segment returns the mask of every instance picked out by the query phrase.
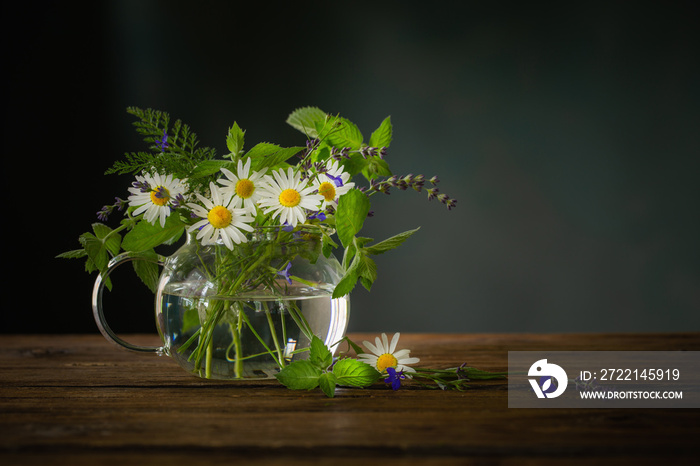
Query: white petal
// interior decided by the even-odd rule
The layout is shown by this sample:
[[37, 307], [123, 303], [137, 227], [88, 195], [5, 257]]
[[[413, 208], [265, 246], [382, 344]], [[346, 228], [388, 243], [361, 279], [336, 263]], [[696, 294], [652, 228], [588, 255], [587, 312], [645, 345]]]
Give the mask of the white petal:
[[410, 364], [414, 364], [420, 362], [420, 359], [415, 357], [411, 357], [413, 358], [406, 358], [398, 360], [398, 363], [403, 365]]
[[389, 342], [386, 333], [382, 333], [381, 338], [382, 336], [383, 347], [385, 352], [390, 353], [392, 352], [390, 351], [389, 350]]
[[380, 354], [379, 355], [386, 353], [386, 349], [379, 337], [376, 337], [375, 339], [375, 343], [377, 348], [380, 352], [376, 354]]
[[394, 334], [394, 335], [392, 338], [391, 343], [389, 347], [389, 353], [391, 353], [393, 354], [399, 339], [400, 333], [398, 332]]
[[[364, 341], [363, 344], [367, 350], [368, 350], [376, 355], [380, 355], [383, 354], [376, 346], [367, 341]], [[362, 355], [361, 355], [359, 356], [364, 356]]]

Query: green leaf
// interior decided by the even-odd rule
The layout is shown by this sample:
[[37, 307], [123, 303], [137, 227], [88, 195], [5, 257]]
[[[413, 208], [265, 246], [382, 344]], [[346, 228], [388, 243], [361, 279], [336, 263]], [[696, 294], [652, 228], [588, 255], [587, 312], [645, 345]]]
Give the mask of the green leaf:
[[378, 128], [372, 134], [369, 141], [369, 145], [376, 148], [389, 147], [392, 140], [393, 129], [391, 124], [390, 117], [386, 117], [382, 122]]
[[366, 162], [367, 162], [361, 170], [362, 173], [368, 181], [381, 176], [384, 177], [393, 175], [387, 162], [384, 160], [377, 157], [369, 157]]
[[329, 258], [333, 251], [333, 249], [337, 248], [338, 246], [324, 230], [322, 237], [322, 249], [323, 255], [327, 258]]
[[275, 144], [267, 143], [259, 143], [246, 153], [246, 157], [251, 157], [252, 160], [251, 165], [252, 170], [258, 171], [264, 168], [275, 167], [285, 162], [289, 159], [303, 150], [303, 148], [296, 146], [287, 148], [283, 148]]
[[370, 159], [365, 159], [362, 155], [357, 153], [350, 154], [350, 159], [343, 161], [344, 170], [352, 176], [356, 175], [363, 172], [370, 163]]
[[348, 337], [344, 337], [342, 341], [346, 341], [355, 352], [357, 355], [365, 353], [364, 352], [364, 350], [358, 345], [354, 342]]
[[165, 227], [161, 227], [159, 223], [154, 225], [145, 220], [141, 220], [125, 237], [121, 246], [127, 251], [136, 251], [134, 252], [149, 250], [166, 243], [183, 233], [185, 225], [176, 215], [170, 215], [166, 220]]
[[336, 377], [333, 373], [327, 372], [323, 372], [319, 378], [318, 382], [321, 389], [327, 397], [334, 397], [337, 381]]
[[377, 268], [376, 264], [373, 259], [367, 256], [365, 252], [362, 249], [359, 254], [361, 258], [360, 263], [358, 270], [358, 274], [363, 285], [369, 292], [372, 285], [377, 277]]
[[360, 149], [363, 143], [363, 136], [358, 127], [350, 121], [341, 117], [333, 117], [326, 122], [319, 124], [317, 122], [318, 137], [323, 140], [326, 144], [339, 148], [349, 147], [354, 150]]
[[85, 249], [80, 249], [76, 250], [73, 250], [64, 252], [54, 257], [57, 258], [76, 259], [86, 257], [87, 255]]
[[398, 234], [378, 243], [369, 246], [365, 246], [364, 249], [368, 254], [376, 255], [381, 254], [390, 250], [394, 249], [400, 245], [407, 239], [421, 228], [417, 228], [412, 230], [411, 230]]
[[226, 139], [227, 147], [234, 156], [238, 156], [240, 152], [242, 152], [244, 146], [245, 132], [234, 122], [232, 127], [230, 128]]
[[304, 107], [294, 110], [288, 117], [286, 121], [288, 124], [305, 134], [310, 138], [318, 138], [318, 133], [316, 129], [316, 123], [325, 121], [327, 114], [317, 107]]
[[145, 251], [131, 255], [132, 257], [140, 259], [132, 262], [134, 270], [143, 283], [154, 293], [156, 292], [158, 284], [160, 273], [158, 255], [152, 250]]
[[114, 256], [119, 254], [121, 242], [121, 236], [117, 234], [111, 234], [113, 230], [109, 227], [103, 224], [99, 223], [94, 223], [92, 227], [96, 237], [103, 241], [105, 248]]
[[338, 207], [335, 215], [337, 235], [344, 247], [352, 243], [354, 237], [361, 229], [370, 209], [370, 202], [367, 196], [357, 189], [352, 189], [339, 198]]
[[195, 179], [210, 176], [218, 173], [222, 168], [235, 169], [233, 163], [228, 160], [208, 160], [200, 163], [194, 168], [191, 174], [187, 179]]
[[322, 373], [320, 369], [308, 360], [300, 360], [291, 363], [275, 375], [278, 381], [288, 388], [296, 390], [310, 390], [319, 386], [319, 379]]
[[81, 240], [91, 264], [90, 265], [100, 272], [106, 270], [110, 258], [102, 240], [101, 240], [90, 233], [86, 233], [81, 236]]
[[350, 265], [346, 270], [343, 276], [334, 289], [332, 296], [333, 299], [338, 299], [350, 293], [355, 286], [357, 281], [359, 278], [359, 272], [361, 260], [361, 254], [356, 253]]
[[343, 386], [349, 386], [363, 388], [371, 385], [381, 378], [382, 376], [375, 368], [359, 360], [348, 358], [337, 360], [333, 368], [333, 373], [336, 378], [337, 384]]
[[323, 370], [329, 367], [332, 363], [333, 356], [331, 352], [319, 338], [314, 335], [311, 342], [310, 348], [309, 359], [314, 365]]

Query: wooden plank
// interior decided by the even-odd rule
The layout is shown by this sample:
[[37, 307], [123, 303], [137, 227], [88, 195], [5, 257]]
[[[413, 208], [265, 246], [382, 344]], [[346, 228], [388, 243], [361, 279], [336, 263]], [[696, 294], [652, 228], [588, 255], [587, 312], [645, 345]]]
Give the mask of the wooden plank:
[[[0, 458], [3, 464], [49, 464], [57, 458], [70, 459], [71, 464], [108, 464], [112, 460], [142, 464], [157, 463], [169, 458], [208, 459], [207, 464], [228, 461], [297, 464], [318, 457], [317, 463], [347, 464], [363, 458], [393, 464], [394, 460], [416, 459], [434, 464], [477, 464], [481, 461], [526, 464], [581, 460], [619, 464], [633, 460], [640, 464], [660, 460], [681, 463], [695, 461], [700, 451], [694, 442], [698, 434], [698, 410], [676, 409], [557, 409], [553, 410], [507, 409], [507, 385], [497, 380], [465, 392], [449, 392], [408, 387], [396, 392], [381, 386], [364, 389], [339, 389], [336, 398], [328, 399], [319, 392], [289, 391], [274, 381], [242, 382], [207, 381], [190, 376], [166, 357], [130, 353], [110, 345], [100, 335], [38, 336], [5, 335], [0, 339]], [[489, 370], [506, 370], [508, 350], [700, 350], [700, 334], [647, 335], [403, 335], [400, 343], [422, 359], [421, 366], [454, 367], [464, 362]], [[154, 345], [153, 336], [130, 336], [133, 342]], [[358, 343], [375, 335], [350, 335]]]

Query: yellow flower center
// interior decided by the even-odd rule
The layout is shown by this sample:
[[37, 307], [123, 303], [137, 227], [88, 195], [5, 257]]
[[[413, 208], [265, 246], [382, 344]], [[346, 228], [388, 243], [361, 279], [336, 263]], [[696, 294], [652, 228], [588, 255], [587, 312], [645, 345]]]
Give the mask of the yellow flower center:
[[226, 208], [222, 206], [214, 206], [209, 212], [207, 216], [210, 223], [214, 228], [221, 229], [226, 227], [230, 225], [232, 221], [232, 215], [230, 211]]
[[165, 206], [168, 202], [170, 196], [169, 192], [165, 187], [159, 186], [152, 190], [150, 194], [150, 198], [152, 203], [159, 206]]
[[255, 189], [254, 183], [247, 179], [241, 179], [236, 183], [235, 190], [236, 194], [240, 197], [246, 199], [250, 198], [253, 194]]
[[324, 182], [320, 184], [318, 192], [321, 195], [325, 198], [325, 200], [329, 202], [334, 200], [336, 196], [336, 191], [335, 187], [332, 183], [328, 182]]
[[377, 368], [379, 372], [384, 372], [389, 366], [394, 368], [398, 365], [398, 361], [392, 354], [386, 353], [378, 357], [377, 362]]
[[301, 199], [299, 192], [292, 188], [283, 190], [279, 196], [279, 201], [282, 206], [287, 207], [295, 207], [300, 203]]

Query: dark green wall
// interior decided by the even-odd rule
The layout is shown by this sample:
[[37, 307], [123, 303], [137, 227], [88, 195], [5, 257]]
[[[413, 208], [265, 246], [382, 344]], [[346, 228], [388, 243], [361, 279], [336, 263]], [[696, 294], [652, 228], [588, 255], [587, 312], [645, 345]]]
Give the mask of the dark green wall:
[[[465, 332], [679, 331], [700, 329], [699, 123], [698, 8], [694, 2], [491, 2], [250, 2], [137, 0], [105, 2], [32, 2], [3, 6], [6, 97], [3, 151], [10, 188], [5, 191], [6, 247], [22, 252], [22, 259], [11, 261], [9, 321], [2, 331], [95, 331], [90, 312], [91, 281], [78, 262], [56, 261], [53, 256], [76, 245], [76, 238], [95, 220], [94, 213], [115, 196], [124, 196], [131, 179], [101, 176], [117, 156], [142, 148], [123, 109], [129, 105], [165, 110], [189, 123], [205, 144], [225, 150], [224, 133], [235, 119], [247, 132], [247, 140], [299, 145], [304, 140], [283, 122], [292, 109], [310, 104], [345, 115], [368, 134], [389, 114], [395, 135], [388, 159], [395, 172], [439, 175], [443, 191], [458, 199], [458, 207], [450, 212], [421, 194], [401, 191], [375, 201], [376, 216], [366, 221], [367, 235], [379, 239], [420, 225], [422, 230], [400, 249], [378, 258], [379, 278], [371, 292], [353, 292], [351, 330]], [[125, 331], [150, 331], [153, 327], [150, 295], [133, 291], [126, 273], [121, 292], [138, 298], [136, 306], [119, 297], [114, 304], [114, 326]]]

